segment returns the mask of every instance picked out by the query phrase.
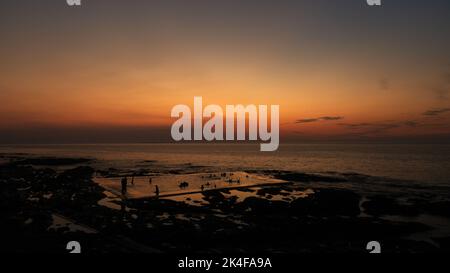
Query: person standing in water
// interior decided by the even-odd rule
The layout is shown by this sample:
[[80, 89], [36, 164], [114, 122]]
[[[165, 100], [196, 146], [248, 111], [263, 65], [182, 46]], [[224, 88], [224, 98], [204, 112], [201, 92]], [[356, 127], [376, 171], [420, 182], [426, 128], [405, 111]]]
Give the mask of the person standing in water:
[[125, 195], [127, 192], [127, 177], [123, 177], [121, 180], [121, 189], [122, 195]]
[[159, 195], [159, 189], [158, 185], [155, 185], [155, 193], [158, 198]]

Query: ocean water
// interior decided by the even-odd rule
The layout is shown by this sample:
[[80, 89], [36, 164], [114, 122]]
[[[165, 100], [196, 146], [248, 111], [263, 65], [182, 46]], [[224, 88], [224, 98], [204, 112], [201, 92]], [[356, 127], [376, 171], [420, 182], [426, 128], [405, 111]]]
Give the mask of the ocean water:
[[420, 182], [429, 185], [450, 186], [450, 145], [441, 145], [421, 144], [417, 145], [405, 144], [282, 144], [277, 152], [259, 152], [259, 144], [228, 144], [206, 143], [197, 144], [177, 143], [168, 143], [164, 144], [103, 144], [63, 145], [0, 145], [0, 153], [4, 154], [19, 153], [48, 156], [83, 157], [96, 158], [96, 163], [104, 167], [120, 167], [124, 168], [138, 166], [147, 160], [156, 161], [159, 166], [200, 166], [206, 171], [210, 170], [217, 171], [255, 169], [286, 170], [317, 173], [337, 172], [342, 173], [354, 173]]

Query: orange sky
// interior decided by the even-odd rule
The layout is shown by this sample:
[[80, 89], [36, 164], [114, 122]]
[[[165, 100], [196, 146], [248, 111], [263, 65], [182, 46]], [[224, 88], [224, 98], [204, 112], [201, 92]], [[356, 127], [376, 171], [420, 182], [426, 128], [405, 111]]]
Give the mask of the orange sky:
[[[0, 128], [15, 128], [27, 126], [61, 127], [130, 126], [171, 126], [170, 110], [176, 104], [192, 104], [194, 96], [202, 96], [204, 104], [280, 104], [281, 131], [291, 136], [386, 136], [436, 134], [450, 134], [448, 92], [450, 85], [450, 60], [448, 53], [449, 38], [438, 35], [450, 30], [427, 20], [428, 26], [434, 32], [416, 30], [415, 37], [409, 34], [412, 30], [405, 25], [394, 7], [383, 14], [372, 14], [371, 11], [354, 9], [355, 14], [368, 11], [367, 17], [358, 28], [339, 20], [352, 15], [351, 10], [326, 10], [327, 14], [313, 17], [305, 8], [293, 14], [287, 6], [271, 11], [266, 6], [256, 10], [251, 5], [242, 7], [243, 11], [232, 13], [233, 7], [216, 7], [212, 4], [191, 17], [181, 7], [176, 15], [168, 12], [169, 8], [160, 3], [153, 6], [124, 6], [113, 1], [109, 7], [93, 4], [77, 12], [61, 6], [50, 8], [48, 4], [31, 8], [12, 4], [3, 10], [0, 32], [3, 41], [0, 50]], [[398, 26], [387, 28], [376, 19], [397, 22]], [[220, 10], [226, 13], [223, 17], [205, 16]], [[436, 41], [432, 44], [422, 42], [430, 36]], [[429, 115], [423, 113], [430, 110], [442, 110]], [[17, 20], [7, 14], [20, 14]], [[372, 35], [366, 34], [361, 28], [372, 31]], [[408, 15], [414, 17], [414, 6]], [[321, 117], [340, 117], [328, 120]], [[416, 19], [426, 21], [418, 14]], [[309, 122], [296, 121], [310, 119]]]

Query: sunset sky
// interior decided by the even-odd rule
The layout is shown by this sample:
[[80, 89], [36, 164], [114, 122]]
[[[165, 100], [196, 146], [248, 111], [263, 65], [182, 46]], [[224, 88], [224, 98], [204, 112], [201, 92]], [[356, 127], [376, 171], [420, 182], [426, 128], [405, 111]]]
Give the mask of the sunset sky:
[[450, 134], [450, 0], [385, 0], [382, 7], [369, 7], [364, 0], [331, 1], [327, 0], [291, 1], [234, 0], [220, 1], [211, 0], [145, 1], [84, 0], [81, 7], [68, 7], [64, 0], [33, 1], [9, 0], [0, 2], [0, 143], [65, 142], [144, 142], [170, 139], [170, 109], [177, 104], [193, 105], [193, 96], [202, 96], [204, 104], [280, 104], [281, 137], [289, 141], [391, 139], [446, 139]]

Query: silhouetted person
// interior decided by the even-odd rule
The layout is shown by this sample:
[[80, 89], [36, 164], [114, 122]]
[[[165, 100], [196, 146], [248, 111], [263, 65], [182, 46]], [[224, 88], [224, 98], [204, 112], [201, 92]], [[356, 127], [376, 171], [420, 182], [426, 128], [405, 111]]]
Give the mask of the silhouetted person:
[[158, 185], [155, 185], [155, 193], [158, 198], [160, 192], [159, 189]]
[[152, 178], [150, 176], [148, 182], [151, 186], [152, 182]]
[[205, 190], [204, 189], [204, 185], [201, 185], [201, 191]]
[[123, 177], [121, 180], [121, 189], [122, 195], [125, 195], [127, 192], [127, 177]]
[[131, 182], [131, 183], [134, 187], [134, 174], [133, 174]]
[[188, 187], [189, 185], [189, 183], [185, 181], [181, 182], [179, 185], [180, 189], [184, 189]]

